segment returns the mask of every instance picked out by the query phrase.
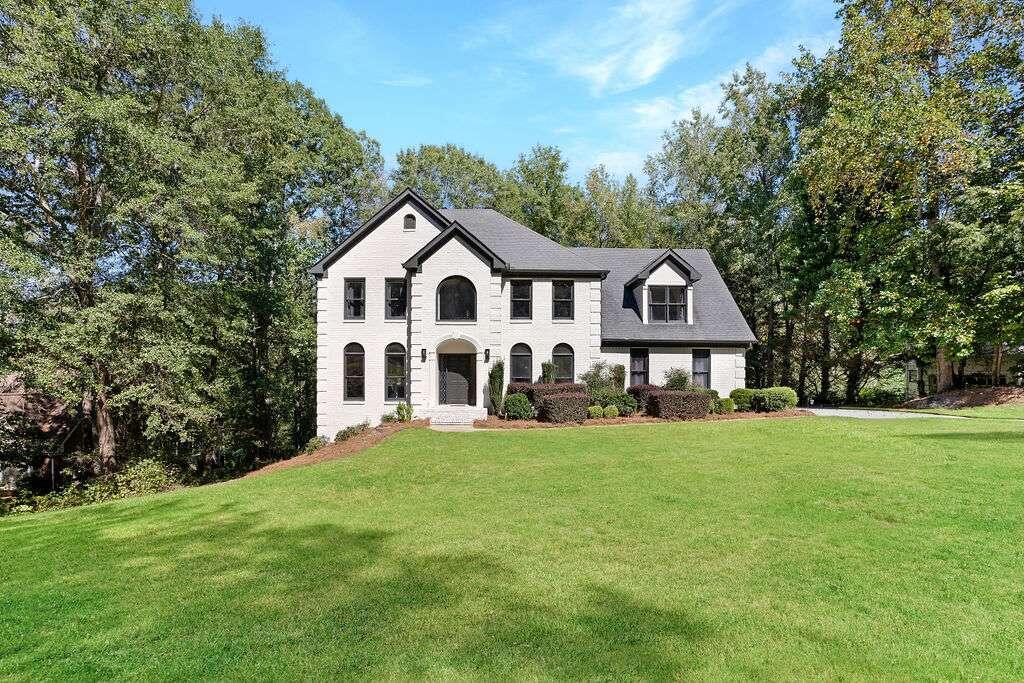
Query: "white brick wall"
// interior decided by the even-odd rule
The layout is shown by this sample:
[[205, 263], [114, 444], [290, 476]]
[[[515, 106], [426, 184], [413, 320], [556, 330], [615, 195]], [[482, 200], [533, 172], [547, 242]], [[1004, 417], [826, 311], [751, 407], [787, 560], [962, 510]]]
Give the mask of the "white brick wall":
[[[711, 348], [711, 388], [717, 390], [722, 397], [727, 396], [733, 389], [745, 387], [745, 348]], [[678, 367], [692, 373], [692, 347], [649, 347], [649, 381], [654, 384], [662, 384], [665, 380], [665, 371]], [[601, 347], [601, 357], [608, 362], [625, 365], [628, 384], [630, 348], [621, 347]], [[644, 348], [639, 344], [636, 348]]]

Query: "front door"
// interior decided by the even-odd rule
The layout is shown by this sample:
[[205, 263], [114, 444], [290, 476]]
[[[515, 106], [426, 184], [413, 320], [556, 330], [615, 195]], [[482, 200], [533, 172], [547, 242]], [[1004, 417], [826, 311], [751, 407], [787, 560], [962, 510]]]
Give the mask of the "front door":
[[439, 354], [439, 403], [450, 405], [475, 405], [475, 356], [471, 354]]

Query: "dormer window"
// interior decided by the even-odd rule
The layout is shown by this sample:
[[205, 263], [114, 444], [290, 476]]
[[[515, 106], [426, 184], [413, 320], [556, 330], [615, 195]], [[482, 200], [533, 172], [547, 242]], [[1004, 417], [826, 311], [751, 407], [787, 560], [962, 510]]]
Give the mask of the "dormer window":
[[415, 230], [416, 224], [416, 219], [415, 215], [410, 213], [405, 215], [403, 225], [404, 230], [409, 231]]
[[686, 311], [686, 288], [682, 286], [649, 286], [648, 291], [648, 298], [649, 322], [658, 323], [685, 322], [687, 318]]

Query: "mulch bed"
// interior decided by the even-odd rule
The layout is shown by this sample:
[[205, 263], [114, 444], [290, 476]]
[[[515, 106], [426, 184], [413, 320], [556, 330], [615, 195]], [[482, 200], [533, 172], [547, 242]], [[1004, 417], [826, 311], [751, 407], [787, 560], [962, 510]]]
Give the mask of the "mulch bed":
[[492, 415], [482, 420], [474, 421], [474, 427], [481, 429], [536, 429], [570, 427], [679, 422], [686, 421], [694, 422], [745, 419], [761, 419], [788, 418], [810, 416], [814, 414], [803, 410], [789, 410], [772, 413], [740, 412], [725, 414], [711, 414], [704, 418], [697, 420], [671, 420], [643, 415], [639, 416], [608, 418], [588, 419], [582, 423], [552, 423], [533, 420], [504, 420]]
[[1024, 405], [1024, 388], [1014, 387], [986, 387], [950, 391], [944, 393], [912, 400], [901, 404], [901, 408], [956, 408], [979, 407], [998, 405]]
[[351, 456], [356, 453], [374, 446], [395, 433], [409, 428], [424, 427], [429, 426], [429, 420], [415, 420], [408, 422], [386, 423], [362, 432], [344, 441], [331, 443], [311, 453], [303, 453], [288, 459], [275, 462], [246, 474], [245, 477], [252, 477], [287, 468], [304, 466]]

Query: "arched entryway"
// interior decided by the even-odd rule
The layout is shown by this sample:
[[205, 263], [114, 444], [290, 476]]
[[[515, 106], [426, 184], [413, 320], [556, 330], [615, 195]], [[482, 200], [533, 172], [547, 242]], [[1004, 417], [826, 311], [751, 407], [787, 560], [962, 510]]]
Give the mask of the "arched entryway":
[[477, 402], [477, 356], [478, 350], [474, 343], [465, 338], [455, 338], [442, 341], [437, 347], [438, 387], [438, 405], [466, 405], [475, 406]]

